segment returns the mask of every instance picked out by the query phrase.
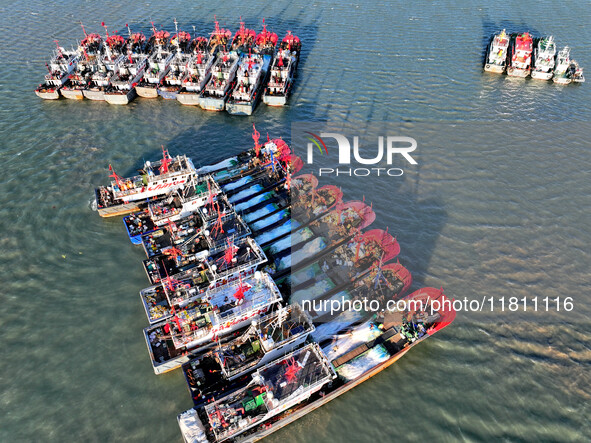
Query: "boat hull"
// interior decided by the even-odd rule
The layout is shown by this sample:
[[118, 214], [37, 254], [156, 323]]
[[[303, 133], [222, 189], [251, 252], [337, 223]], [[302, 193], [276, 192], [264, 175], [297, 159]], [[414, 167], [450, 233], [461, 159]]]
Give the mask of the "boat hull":
[[134, 99], [136, 95], [135, 89], [133, 88], [126, 92], [124, 91], [117, 93], [112, 92], [104, 94], [106, 101], [111, 104], [120, 105], [126, 105]]
[[226, 104], [226, 98], [200, 97], [199, 102], [200, 107], [205, 110], [212, 111], [224, 111]]
[[157, 98], [158, 96], [158, 91], [156, 85], [152, 85], [148, 86], [136, 86], [135, 90], [136, 90], [138, 96], [144, 98]]
[[226, 110], [229, 114], [236, 115], [252, 115], [255, 109], [256, 103], [253, 102], [249, 103], [226, 103]]
[[267, 106], [271, 106], [278, 107], [285, 106], [287, 103], [287, 96], [278, 96], [264, 95], [263, 97], [263, 101]]
[[530, 75], [531, 69], [522, 69], [513, 67], [509, 67], [507, 70], [507, 75], [514, 77], [524, 78]]
[[550, 72], [536, 71], [535, 70], [531, 72], [531, 76], [533, 79], [544, 80], [546, 81], [551, 79], [554, 73]]
[[84, 90], [83, 93], [85, 98], [96, 101], [103, 101], [105, 100], [104, 91], [100, 90]]
[[61, 95], [68, 99], [75, 100], [83, 100], [84, 98], [83, 90], [79, 89], [66, 89], [62, 88], [61, 93]]
[[175, 100], [177, 97], [178, 93], [178, 89], [170, 90], [168, 90], [158, 89], [157, 94], [161, 96], [164, 99], [168, 99]]
[[569, 84], [573, 81], [569, 78], [565, 77], [554, 77], [553, 79], [554, 83], [565, 85]]
[[100, 216], [105, 218], [126, 215], [140, 210], [141, 208], [140, 206], [142, 202], [136, 201], [123, 204], [111, 206], [103, 208], [98, 208], [97, 210]]
[[191, 106], [196, 106], [200, 104], [200, 98], [198, 93], [186, 92], [181, 92], [176, 95], [176, 98], [181, 104]]
[[504, 73], [505, 69], [505, 66], [502, 66], [494, 64], [489, 64], [487, 63], [484, 68], [484, 71], [488, 72], [501, 74]]
[[56, 100], [60, 98], [60, 94], [58, 90], [50, 90], [42, 91], [36, 90], [35, 92], [37, 96], [43, 99], [48, 100]]

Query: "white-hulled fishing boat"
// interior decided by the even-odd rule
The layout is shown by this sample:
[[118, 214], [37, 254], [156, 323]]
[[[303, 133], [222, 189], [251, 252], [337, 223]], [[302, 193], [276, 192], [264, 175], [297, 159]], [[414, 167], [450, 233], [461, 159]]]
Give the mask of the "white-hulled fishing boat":
[[538, 42], [534, 50], [534, 63], [531, 75], [533, 79], [547, 80], [551, 79], [553, 75], [553, 70], [555, 65], [556, 45], [552, 35], [548, 37], [542, 37]]
[[177, 21], [175, 20], [176, 33], [171, 39], [170, 45], [171, 51], [175, 54], [170, 64], [169, 70], [163, 78], [158, 88], [158, 94], [165, 99], [175, 99], [182, 86], [182, 80], [185, 76], [191, 58], [191, 54], [187, 52], [191, 42], [191, 37], [189, 33], [184, 31], [178, 31]]
[[562, 85], [570, 84], [572, 81], [570, 68], [571, 64], [570, 55], [570, 48], [566, 45], [557, 55], [556, 65], [554, 69], [554, 74], [553, 81], [558, 84], [564, 84]]
[[46, 65], [48, 72], [45, 76], [44, 82], [37, 87], [35, 91], [36, 95], [44, 99], [50, 99], [54, 100], [59, 98], [59, 91], [67, 81], [72, 72], [75, 70], [79, 59], [79, 55], [77, 51], [67, 51], [56, 42], [57, 47], [50, 62]]
[[93, 64], [88, 62], [82, 57], [78, 62], [76, 68], [68, 77], [67, 81], [60, 90], [62, 96], [68, 99], [79, 100], [85, 99], [83, 92], [88, 86], [92, 70]]
[[267, 273], [256, 272], [251, 278], [237, 279], [232, 283], [208, 289], [200, 294], [184, 307], [176, 310], [174, 315], [167, 320], [144, 329], [144, 334], [155, 374], [160, 374], [179, 367], [190, 359], [188, 352], [195, 352], [215, 346], [217, 340], [235, 331], [245, 327], [281, 303], [282, 297], [274, 282]]
[[506, 33], [505, 28], [500, 33], [494, 36], [490, 44], [485, 65], [484, 70], [488, 72], [499, 73], [503, 73], [506, 68], [506, 63], [510, 38]]
[[139, 210], [147, 204], [147, 200], [156, 197], [163, 196], [176, 189], [184, 187], [197, 173], [191, 160], [185, 156], [178, 156], [173, 159], [163, 147], [163, 158], [155, 163], [145, 162], [141, 175], [128, 178], [121, 178], [114, 171], [110, 165], [109, 168], [113, 180], [110, 185], [98, 187], [95, 191], [95, 196], [98, 213], [103, 217], [109, 217], [127, 214]]
[[158, 87], [170, 68], [170, 63], [174, 57], [174, 54], [168, 50], [168, 40], [170, 33], [164, 30], [158, 31], [153, 27], [154, 34], [152, 39], [154, 43], [152, 55], [149, 57], [147, 66], [142, 79], [136, 87], [136, 91], [139, 96], [145, 98], [158, 98]]
[[287, 102], [288, 97], [291, 93], [299, 59], [301, 48], [301, 43], [299, 37], [292, 35], [290, 30], [281, 43], [272, 65], [268, 84], [263, 95], [263, 101], [266, 105], [273, 106], [284, 106]]
[[237, 79], [226, 104], [226, 109], [228, 113], [235, 115], [251, 115], [253, 112], [261, 97], [271, 61], [272, 56], [267, 54], [255, 54], [249, 53], [242, 56], [237, 72]]
[[220, 51], [217, 54], [216, 59], [212, 67], [210, 79], [200, 93], [199, 104], [204, 110], [219, 111], [223, 111], [227, 100], [235, 83], [236, 72], [238, 68], [240, 57], [235, 51], [226, 52]]
[[207, 40], [203, 37], [198, 37], [194, 40], [193, 53], [188, 63], [183, 77], [181, 81], [181, 88], [177, 94], [176, 98], [181, 104], [188, 105], [198, 105], [200, 93], [203, 88], [210, 78], [211, 74], [211, 69], [215, 60], [215, 56], [210, 53], [207, 49]]
[[144, 74], [147, 64], [148, 55], [142, 54], [136, 54], [129, 51], [127, 57], [122, 57], [116, 65], [114, 74], [111, 79], [110, 86], [105, 90], [104, 95], [105, 100], [111, 104], [125, 105], [134, 99], [136, 95], [135, 88]]

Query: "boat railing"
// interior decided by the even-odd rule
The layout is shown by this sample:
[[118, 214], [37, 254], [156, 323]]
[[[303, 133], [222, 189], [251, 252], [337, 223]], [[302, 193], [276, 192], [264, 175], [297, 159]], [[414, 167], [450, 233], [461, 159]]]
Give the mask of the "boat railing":
[[222, 270], [219, 269], [217, 265], [207, 260], [207, 265], [216, 280], [222, 279], [231, 275], [240, 273], [250, 268], [254, 268], [256, 266], [265, 262], [267, 258], [266, 256], [258, 244], [251, 238], [241, 239], [250, 249], [249, 255], [247, 259], [241, 261], [237, 260], [235, 265], [229, 266]]

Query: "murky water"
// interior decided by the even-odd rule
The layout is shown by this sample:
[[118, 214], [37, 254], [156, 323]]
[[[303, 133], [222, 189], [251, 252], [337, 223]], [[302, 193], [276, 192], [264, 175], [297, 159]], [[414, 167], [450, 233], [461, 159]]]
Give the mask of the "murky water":
[[[413, 274], [415, 285], [443, 286], [450, 297], [574, 297], [575, 312], [504, 312], [460, 313], [454, 325], [421, 345], [377, 377], [272, 436], [269, 441], [482, 440], [584, 440], [590, 436], [591, 359], [589, 215], [591, 188], [589, 151], [590, 85], [561, 86], [482, 74], [481, 61], [488, 36], [500, 28], [553, 34], [560, 45], [568, 44], [583, 67], [591, 68], [588, 49], [590, 14], [587, 2], [507, 2], [490, 7], [476, 2], [335, 2], [276, 1], [266, 6], [232, 1], [224, 3], [160, 2], [139, 3], [47, 1], [5, 2], [0, 7], [1, 163], [0, 197], [1, 335], [4, 353], [0, 363], [0, 441], [181, 440], [175, 416], [192, 405], [181, 372], [154, 376], [141, 332], [147, 323], [137, 293], [148, 284], [140, 264], [143, 251], [130, 245], [120, 220], [103, 220], [90, 209], [93, 187], [106, 181], [109, 162], [124, 176], [148, 159], [156, 158], [162, 143], [173, 153], [186, 153], [203, 165], [250, 147], [253, 121], [262, 135], [290, 137], [290, 122], [329, 120], [351, 126], [364, 121], [392, 121], [417, 134], [419, 167], [407, 169], [404, 177], [360, 186], [357, 180], [343, 186], [347, 198], [370, 198], [378, 215], [375, 225], [395, 232], [402, 248], [401, 261]], [[175, 102], [137, 100], [125, 108], [87, 101], [42, 102], [32, 92], [44, 74], [44, 64], [57, 39], [65, 45], [82, 35], [77, 21], [83, 20], [88, 30], [100, 31], [101, 20], [121, 31], [125, 23], [147, 30], [151, 19], [172, 30], [174, 17], [189, 31], [210, 32], [214, 14], [231, 29], [237, 29], [240, 15], [258, 29], [261, 17], [280, 35], [290, 28], [303, 40], [303, 57], [291, 106], [279, 110], [260, 107], [251, 118], [241, 118], [183, 107]]]

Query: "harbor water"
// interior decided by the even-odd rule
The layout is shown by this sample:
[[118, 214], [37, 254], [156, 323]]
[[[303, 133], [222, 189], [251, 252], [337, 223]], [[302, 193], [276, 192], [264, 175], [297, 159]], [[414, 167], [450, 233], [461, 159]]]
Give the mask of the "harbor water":
[[[93, 208], [93, 188], [107, 182], [111, 163], [119, 175], [129, 176], [147, 160], [158, 159], [163, 144], [173, 154], [187, 153], [198, 166], [222, 160], [250, 147], [253, 122], [263, 136], [290, 138], [292, 122], [334, 121], [350, 129], [362, 122], [390, 122], [418, 140], [417, 166], [405, 168], [403, 177], [370, 177], [342, 182], [345, 198], [370, 200], [378, 217], [373, 226], [390, 230], [401, 245], [400, 261], [413, 273], [413, 290], [423, 286], [444, 287], [447, 296], [460, 299], [525, 297], [528, 309], [465, 311], [449, 327], [410, 351], [404, 358], [369, 381], [267, 438], [268, 442], [358, 441], [585, 441], [591, 434], [590, 218], [591, 195], [589, 139], [591, 90], [588, 84], [564, 86], [482, 73], [482, 61], [489, 36], [502, 29], [554, 35], [559, 46], [568, 45], [581, 66], [590, 70], [591, 13], [587, 2], [506, 2], [493, 6], [474, 0], [463, 2], [278, 1], [270, 2], [100, 2], [22, 0], [0, 4], [0, 88], [2, 95], [0, 126], [0, 259], [1, 275], [0, 441], [182, 441], [175, 416], [193, 405], [180, 370], [158, 376], [153, 373], [142, 334], [147, 320], [137, 293], [149, 284], [142, 268], [143, 250], [130, 244], [120, 219], [101, 219]], [[302, 58], [294, 92], [286, 108], [269, 108], [261, 103], [251, 117], [206, 112], [171, 100], [137, 99], [126, 107], [91, 101], [42, 101], [32, 92], [43, 77], [54, 39], [67, 48], [82, 36], [80, 20], [88, 31], [102, 32], [101, 21], [124, 35], [124, 24], [148, 34], [151, 21], [172, 31], [175, 17], [184, 31], [211, 32], [215, 14], [223, 27], [236, 31], [241, 15], [248, 26], [260, 29], [262, 19], [281, 37], [289, 29], [303, 40]], [[573, 311], [557, 310], [553, 302], [546, 313], [543, 298], [572, 297]], [[333, 334], [329, 324], [318, 333]], [[378, 362], [383, 356], [378, 353], [367, 358]]]

